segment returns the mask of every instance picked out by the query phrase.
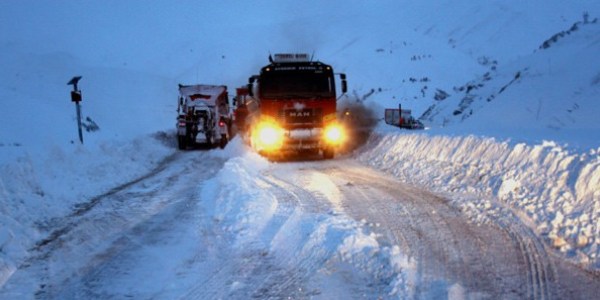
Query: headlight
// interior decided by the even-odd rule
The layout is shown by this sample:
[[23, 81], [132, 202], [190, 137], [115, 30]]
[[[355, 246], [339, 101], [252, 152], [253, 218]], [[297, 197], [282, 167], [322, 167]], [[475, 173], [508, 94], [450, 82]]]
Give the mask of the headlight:
[[258, 126], [256, 131], [255, 136], [259, 149], [268, 150], [274, 150], [282, 146], [283, 138], [283, 130], [275, 124], [269, 123], [263, 123]]
[[338, 125], [334, 125], [330, 125], [330, 126], [326, 128], [324, 137], [327, 142], [331, 144], [339, 144], [343, 141], [344, 137], [343, 129]]
[[266, 145], [273, 145], [277, 143], [280, 139], [280, 135], [277, 130], [276, 128], [270, 127], [261, 128], [259, 132], [259, 138], [260, 142]]

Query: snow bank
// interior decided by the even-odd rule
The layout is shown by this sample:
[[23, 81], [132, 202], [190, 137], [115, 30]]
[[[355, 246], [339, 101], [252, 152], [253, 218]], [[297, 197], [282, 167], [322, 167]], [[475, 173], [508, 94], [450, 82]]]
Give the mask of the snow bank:
[[[367, 224], [354, 221], [346, 216], [335, 212], [336, 203], [331, 203], [331, 208], [323, 210], [312, 207], [310, 203], [321, 199], [305, 199], [295, 193], [295, 188], [280, 179], [282, 174], [289, 174], [293, 177], [295, 173], [289, 171], [290, 166], [271, 163], [252, 151], [238, 151], [245, 146], [234, 139], [224, 152], [218, 150], [211, 153], [218, 157], [231, 156], [217, 176], [203, 184], [201, 191], [204, 208], [210, 218], [204, 221], [216, 225], [221, 238], [229, 242], [236, 256], [251, 250], [261, 254], [261, 264], [276, 260], [275, 270], [283, 269], [290, 281], [299, 276], [306, 277], [317, 294], [330, 292], [332, 288], [328, 283], [334, 284], [342, 272], [338, 269], [350, 269], [352, 276], [360, 278], [356, 285], [367, 286], [366, 280], [379, 280], [373, 284], [384, 285], [384, 289], [388, 296], [404, 298], [412, 293], [406, 285], [412, 266], [398, 249], [382, 245], [378, 241], [378, 236], [370, 231]], [[230, 288], [234, 290], [244, 287], [243, 283], [235, 281]], [[338, 291], [343, 294], [349, 291]], [[275, 171], [278, 175], [272, 176]]]
[[85, 203], [95, 196], [105, 193], [115, 187], [135, 179], [157, 167], [164, 159], [173, 153], [174, 148], [163, 143], [169, 136], [165, 133], [159, 133], [152, 136], [143, 136], [127, 142], [122, 142], [113, 139], [101, 142], [94, 146], [73, 144], [67, 146], [55, 145], [47, 149], [30, 149], [26, 147], [19, 147], [18, 151], [12, 151], [10, 147], [0, 147], [0, 153], [3, 157], [3, 162], [0, 166], [0, 286], [7, 280], [33, 243], [53, 227], [55, 221], [77, 209], [77, 205]]
[[[566, 257], [590, 269], [600, 269], [600, 227], [597, 221], [600, 216], [600, 148], [582, 152], [575, 152], [553, 142], [534, 144], [514, 143], [476, 136], [453, 136], [405, 133], [388, 134], [371, 137], [370, 145], [357, 155], [360, 161], [390, 173], [407, 182], [424, 186], [440, 192], [452, 192], [455, 199], [461, 193], [478, 195], [481, 199], [464, 201], [457, 204], [465, 209], [474, 207], [492, 216], [497, 204], [512, 209], [543, 238], [549, 246], [553, 247]], [[470, 217], [477, 222], [483, 220], [475, 214]], [[469, 201], [479, 201], [475, 205]]]

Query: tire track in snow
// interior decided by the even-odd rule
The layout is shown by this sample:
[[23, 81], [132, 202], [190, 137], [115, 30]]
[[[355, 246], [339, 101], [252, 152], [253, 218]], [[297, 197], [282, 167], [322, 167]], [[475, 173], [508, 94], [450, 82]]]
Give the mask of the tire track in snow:
[[[297, 248], [292, 245], [278, 245], [278, 247], [283, 247], [283, 249], [278, 249], [277, 253], [272, 256], [279, 261], [280, 268], [269, 274], [252, 292], [252, 297], [256, 299], [309, 298], [319, 293], [320, 291], [310, 290], [305, 286], [311, 275], [315, 273], [329, 258], [332, 254], [314, 249], [308, 250], [308, 256], [302, 256], [298, 262], [298, 254], [303, 254], [303, 244], [299, 243]], [[299, 216], [306, 213], [327, 211], [320, 205], [316, 205], [315, 195], [305, 190], [271, 175], [266, 175], [261, 179], [270, 186], [269, 190], [276, 198], [279, 204], [286, 209], [286, 221], [281, 223], [278, 228], [277, 233], [266, 241], [273, 242], [273, 238], [276, 238], [277, 234], [290, 234], [290, 232], [282, 232], [285, 228], [286, 222], [290, 221], [290, 217]]]
[[[294, 268], [287, 267], [288, 262], [293, 259], [293, 251], [286, 252], [289, 256], [275, 256], [269, 253], [270, 244], [275, 236], [277, 236], [293, 214], [299, 209], [300, 201], [294, 195], [284, 190], [276, 183], [274, 178], [264, 177], [259, 178], [267, 186], [266, 190], [277, 198], [277, 208], [268, 224], [256, 240], [248, 241], [242, 241], [243, 246], [230, 247], [235, 240], [228, 240], [229, 245], [216, 246], [224, 251], [213, 252], [215, 256], [208, 260], [223, 262], [218, 266], [213, 266], [215, 270], [210, 277], [198, 283], [184, 295], [180, 299], [205, 299], [244, 298], [279, 299], [291, 297], [295, 299], [301, 299], [308, 298], [308, 294], [304, 284], [308, 275], [309, 266], [300, 264]], [[211, 234], [215, 236], [226, 236], [232, 233], [224, 232]], [[252, 278], [252, 287], [246, 284], [247, 278]], [[218, 223], [211, 230], [220, 231]], [[230, 289], [224, 289], [224, 283], [230, 287]]]
[[548, 254], [543, 245], [532, 231], [524, 226], [513, 216], [513, 223], [503, 219], [496, 220], [520, 248], [522, 257], [529, 269], [527, 276], [528, 285], [527, 296], [528, 299], [541, 299], [539, 300], [551, 299], [554, 293], [551, 289], [556, 277], [556, 271], [552, 263], [548, 258]]
[[[131, 238], [130, 234], [136, 230], [140, 235], [151, 234], [138, 229], [145, 224], [151, 225], [153, 218], [161, 216], [161, 211], [172, 206], [181, 204], [182, 199], [172, 199], [167, 195], [172, 192], [177, 193], [177, 189], [187, 189], [186, 180], [182, 178], [181, 172], [190, 171], [194, 162], [198, 162], [205, 154], [199, 155], [176, 153], [166, 158], [149, 173], [112, 189], [106, 193], [92, 198], [87, 202], [75, 208], [72, 213], [55, 222], [58, 226], [48, 237], [41, 240], [35, 248], [31, 249], [32, 255], [20, 266], [18, 275], [15, 279], [21, 284], [32, 285], [38, 282], [34, 296], [39, 299], [55, 298], [61, 295], [73, 293], [86, 298], [96, 295], [95, 287], [103, 280], [97, 276], [104, 274], [103, 270], [109, 267], [114, 268], [114, 261], [118, 261], [121, 253], [139, 247], [137, 238]], [[223, 161], [218, 159], [205, 165], [207, 173], [198, 173], [200, 177], [208, 178], [222, 166]], [[188, 159], [188, 163], [179, 164], [182, 158]]]
[[[548, 278], [544, 269], [538, 270], [542, 266], [547, 265], [547, 261], [540, 261], [539, 248], [524, 247], [524, 244], [514, 240], [514, 236], [520, 237], [523, 233], [511, 234], [492, 228], [484, 230], [466, 222], [459, 212], [449, 206], [441, 198], [394, 181], [383, 175], [358, 168], [353, 173], [352, 168], [339, 169], [331, 168], [323, 171], [334, 177], [343, 185], [344, 180], [353, 183], [345, 189], [346, 199], [350, 203], [344, 206], [352, 208], [349, 212], [357, 217], [381, 222], [382, 230], [390, 230], [404, 251], [415, 254], [417, 266], [415, 297], [430, 296], [432, 292], [421, 288], [431, 287], [438, 276], [447, 279], [453, 279], [474, 296], [493, 296], [525, 297], [540, 296], [535, 299], [547, 299], [549, 293], [547, 286]], [[529, 260], [521, 264], [502, 252], [502, 243], [507, 245], [506, 252], [527, 256]], [[398, 207], [403, 207], [402, 211], [409, 211], [413, 217], [403, 221], [389, 212], [398, 211]], [[519, 288], [519, 278], [528, 283], [524, 288]], [[524, 275], [515, 274], [511, 268], [523, 271]], [[365, 190], [359, 193], [357, 186]], [[363, 206], [370, 206], [367, 211]], [[506, 227], [500, 223], [499, 228]], [[506, 264], [512, 267], [507, 269]], [[498, 259], [493, 258], [498, 255]]]
[[[264, 174], [258, 180], [262, 181], [261, 189], [277, 198], [277, 208], [265, 230], [252, 240], [238, 241], [231, 241], [237, 245], [221, 253], [223, 258], [215, 259], [224, 262], [209, 278], [197, 284], [194, 288], [184, 295], [181, 299], [218, 299], [222, 298], [241, 299], [308, 299], [330, 292], [328, 286], [321, 286], [319, 282], [315, 282], [315, 276], [333, 276], [338, 279], [336, 289], [340, 290], [339, 285], [345, 291], [347, 298], [361, 298], [357, 295], [386, 295], [385, 290], [389, 285], [376, 278], [362, 278], [358, 281], [345, 281], [347, 275], [341, 275], [337, 272], [335, 264], [338, 259], [337, 246], [333, 247], [322, 244], [332, 242], [341, 246], [339, 238], [327, 236], [328, 232], [332, 229], [327, 221], [331, 218], [332, 207], [321, 194], [311, 192], [293, 178], [279, 174]], [[223, 282], [227, 282], [229, 289], [224, 287]], [[350, 277], [357, 276], [350, 271]], [[332, 238], [332, 241], [322, 240]], [[319, 275], [324, 272], [329, 275]]]
[[113, 188], [107, 192], [91, 198], [89, 201], [82, 203], [76, 205], [72, 213], [63, 218], [65, 224], [54, 230], [45, 238], [37, 242], [34, 248], [29, 250], [37, 251], [41, 251], [50, 244], [52, 244], [62, 236], [70, 232], [73, 228], [77, 226], [77, 218], [86, 214], [104, 200], [128, 188], [145, 180], [147, 180], [155, 176], [164, 170], [168, 164], [175, 160], [179, 156], [178, 152], [164, 158], [152, 171], [135, 179]]
[[[295, 203], [299, 206], [302, 213], [336, 215], [339, 208], [336, 203], [332, 203], [319, 191], [314, 191], [309, 188], [315, 169], [305, 168], [303, 163], [299, 169], [291, 175], [286, 172], [273, 172], [271, 176], [267, 176], [263, 179], [274, 187], [274, 194], [278, 195], [278, 199], [290, 199], [285, 201], [289, 203]], [[311, 277], [318, 272], [331, 272], [328, 268], [334, 268], [339, 259], [336, 249], [319, 249], [308, 247], [301, 249], [287, 249], [279, 252], [288, 253], [281, 258], [285, 261], [290, 261], [300, 267], [292, 267], [303, 272], [293, 271], [294, 275], [290, 281], [300, 280], [304, 282], [309, 281]], [[352, 291], [352, 296], [346, 295], [348, 297], [358, 297], [358, 295], [378, 295], [381, 299], [386, 298], [389, 287], [388, 278], [378, 278], [371, 273], [365, 277], [361, 277], [359, 284], [351, 283], [352, 279], [346, 278], [342, 284], [346, 285], [345, 290]], [[303, 291], [308, 296], [314, 296], [322, 291], [314, 290]], [[274, 275], [272, 281], [276, 286], [281, 277]], [[324, 230], [330, 230], [325, 226]], [[318, 243], [315, 247], [319, 247]]]
[[[407, 282], [406, 293], [416, 298], [420, 298], [424, 292], [422, 288], [424, 283], [430, 281], [425, 265], [432, 264], [425, 254], [429, 252], [443, 252], [444, 243], [439, 244], [429, 241], [427, 245], [429, 249], [425, 249], [424, 244], [415, 242], [425, 239], [427, 235], [424, 231], [432, 230], [436, 231], [445, 230], [435, 223], [425, 224], [422, 220], [424, 216], [431, 218], [430, 213], [425, 210], [416, 210], [408, 204], [401, 201], [396, 201], [397, 197], [405, 197], [397, 194], [393, 195], [384, 192], [378, 187], [366, 183], [364, 174], [353, 174], [344, 169], [344, 174], [333, 172], [332, 176], [349, 180], [343, 191], [346, 196], [345, 206], [349, 214], [359, 219], [372, 224], [375, 231], [383, 231], [388, 243], [400, 246], [406, 253], [412, 262], [416, 262], [416, 269], [410, 282]], [[447, 263], [447, 255], [442, 263], [437, 266], [443, 268]], [[433, 230], [424, 226], [434, 226]], [[399, 226], [403, 230], [396, 230]], [[403, 219], [402, 223], [397, 221]]]

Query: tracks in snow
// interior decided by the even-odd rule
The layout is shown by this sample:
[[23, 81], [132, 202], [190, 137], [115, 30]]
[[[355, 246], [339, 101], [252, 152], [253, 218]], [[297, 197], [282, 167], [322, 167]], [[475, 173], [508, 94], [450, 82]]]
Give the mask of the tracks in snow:
[[371, 223], [377, 223], [377, 227], [391, 244], [395, 243], [408, 253], [416, 265], [412, 285], [415, 289], [407, 291], [416, 298], [436, 298], [447, 295], [454, 287], [459, 287], [459, 291], [471, 297], [550, 299], [554, 293], [553, 288], [555, 275], [552, 262], [537, 237], [519, 222], [507, 222], [499, 219], [496, 225], [481, 225], [469, 224], [462, 215], [437, 196], [400, 183], [379, 173], [359, 168], [331, 168], [322, 170], [336, 179], [344, 194], [346, 212], [358, 219], [364, 219]]
[[[92, 199], [58, 222], [55, 231], [39, 242], [31, 257], [20, 269], [12, 284], [30, 284], [37, 298], [150, 298], [255, 299], [360, 298], [364, 297], [429, 299], [434, 298], [517, 298], [522, 299], [587, 298], [599, 291], [597, 279], [561, 272], [573, 270], [555, 263], [535, 234], [516, 217], [496, 218], [489, 224], [470, 224], [461, 212], [450, 206], [448, 201], [428, 192], [401, 183], [383, 174], [348, 160], [274, 164], [254, 178], [262, 191], [276, 207], [263, 215], [265, 223], [248, 224], [256, 228], [235, 229], [246, 220], [232, 216], [224, 221], [214, 217], [200, 202], [219, 202], [215, 199], [205, 199], [198, 186], [213, 178], [224, 165], [224, 160], [201, 160], [204, 154], [188, 153], [169, 157], [153, 172]], [[397, 250], [407, 259], [400, 263], [402, 282], [399, 292], [390, 293], [391, 268], [385, 272], [369, 272], [340, 256], [338, 250], [348, 233], [362, 230], [377, 234], [379, 245]], [[234, 191], [247, 198], [248, 190], [241, 190], [234, 179], [216, 188]], [[597, 285], [577, 295], [577, 284], [570, 290], [564, 286], [576, 283]], [[224, 195], [229, 205], [240, 205], [235, 193]], [[161, 282], [159, 286], [144, 284], [141, 274], [152, 283]], [[3, 290], [0, 296], [17, 296]], [[237, 210], [232, 210], [244, 218], [250, 217]], [[373, 257], [366, 257], [367, 264], [373, 262]], [[181, 178], [182, 172], [192, 177]]]
[[[0, 298], [20, 295], [19, 289], [28, 289], [35, 291], [33, 296], [38, 299], [71, 298], [94, 298], [127, 297], [127, 293], [120, 294], [119, 286], [130, 282], [127, 274], [140, 265], [135, 265], [134, 261], [140, 262], [140, 257], [153, 256], [144, 250], [145, 245], [157, 244], [161, 236], [167, 239], [177, 239], [169, 234], [169, 230], [178, 227], [177, 221], [187, 219], [191, 223], [194, 204], [198, 202], [197, 186], [189, 183], [200, 183], [214, 175], [225, 162], [221, 159], [215, 159], [208, 163], [202, 161], [202, 155], [176, 153], [163, 160], [153, 171], [130, 182], [123, 184], [76, 207], [72, 213], [61, 219], [53, 220], [55, 228], [47, 238], [41, 239], [31, 251], [31, 256], [20, 267], [9, 287], [0, 293]], [[203, 172], [192, 171], [199, 164], [203, 164]], [[123, 278], [124, 283], [115, 283], [113, 278]], [[191, 175], [186, 179], [180, 175], [186, 172]]]

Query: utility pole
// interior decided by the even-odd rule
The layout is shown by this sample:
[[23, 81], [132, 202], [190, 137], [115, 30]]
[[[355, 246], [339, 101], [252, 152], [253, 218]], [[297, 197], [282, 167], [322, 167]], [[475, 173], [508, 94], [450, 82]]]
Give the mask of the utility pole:
[[73, 85], [73, 91], [71, 91], [71, 101], [75, 103], [76, 105], [77, 118], [78, 128], [79, 139], [81, 143], [82, 145], [83, 143], [82, 125], [81, 120], [81, 111], [80, 102], [82, 101], [82, 97], [81, 92], [78, 88], [77, 85], [78, 81], [83, 77], [80, 76], [75, 76], [66, 84], [71, 85]]

